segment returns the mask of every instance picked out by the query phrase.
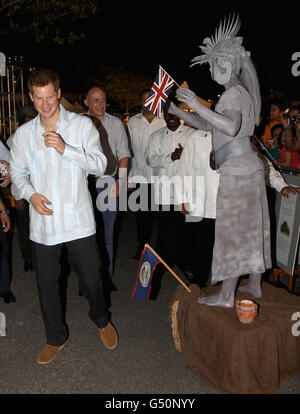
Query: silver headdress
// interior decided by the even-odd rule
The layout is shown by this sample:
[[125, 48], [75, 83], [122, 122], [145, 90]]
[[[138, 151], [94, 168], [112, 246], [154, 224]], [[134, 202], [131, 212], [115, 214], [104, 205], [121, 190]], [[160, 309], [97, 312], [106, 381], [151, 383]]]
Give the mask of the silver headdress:
[[215, 35], [204, 39], [203, 44], [200, 48], [203, 54], [192, 59], [193, 64], [191, 65], [207, 63], [212, 64], [216, 59], [221, 57], [232, 61], [234, 73], [235, 72], [240, 75], [241, 80], [245, 86], [252, 98], [254, 103], [256, 123], [258, 124], [261, 107], [261, 102], [259, 84], [255, 68], [250, 58], [250, 53], [242, 46], [243, 38], [236, 36], [240, 28], [241, 24], [239, 16], [232, 15], [232, 19], [229, 15], [228, 21], [224, 19], [216, 30]]
[[240, 21], [239, 16], [232, 15], [234, 16], [231, 18], [229, 17], [227, 22], [225, 17], [224, 20], [215, 31], [215, 36], [207, 37], [204, 39], [203, 44], [200, 48], [202, 50], [203, 54], [192, 59], [193, 64], [191, 66], [198, 64], [209, 63], [214, 60], [215, 56], [222, 57], [233, 56], [238, 54], [242, 54], [246, 52], [242, 45], [243, 38], [239, 37], [236, 37], [241, 25]]

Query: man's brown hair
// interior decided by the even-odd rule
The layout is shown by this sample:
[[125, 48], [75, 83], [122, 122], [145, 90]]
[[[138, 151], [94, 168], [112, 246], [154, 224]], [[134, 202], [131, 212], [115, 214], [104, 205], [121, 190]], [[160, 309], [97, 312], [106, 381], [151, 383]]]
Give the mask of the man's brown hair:
[[27, 85], [29, 91], [33, 94], [33, 87], [41, 87], [46, 86], [51, 83], [53, 86], [55, 91], [59, 90], [60, 84], [60, 80], [58, 74], [53, 71], [49, 69], [39, 69], [32, 71], [28, 78]]

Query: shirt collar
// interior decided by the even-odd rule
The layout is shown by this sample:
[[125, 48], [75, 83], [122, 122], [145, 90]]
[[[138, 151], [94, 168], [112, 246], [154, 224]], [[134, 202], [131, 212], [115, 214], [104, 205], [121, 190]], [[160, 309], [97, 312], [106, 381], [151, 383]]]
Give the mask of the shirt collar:
[[[60, 104], [60, 114], [59, 118], [57, 122], [57, 131], [62, 131], [69, 123], [68, 111]], [[40, 114], [38, 114], [38, 115], [34, 120], [35, 125], [40, 131], [44, 131], [44, 129], [42, 125], [41, 126]]]
[[182, 133], [182, 132], [184, 128], [184, 126], [181, 122], [181, 125], [174, 131], [173, 131], [167, 128], [169, 127], [165, 126], [165, 130], [167, 134], [177, 134]]

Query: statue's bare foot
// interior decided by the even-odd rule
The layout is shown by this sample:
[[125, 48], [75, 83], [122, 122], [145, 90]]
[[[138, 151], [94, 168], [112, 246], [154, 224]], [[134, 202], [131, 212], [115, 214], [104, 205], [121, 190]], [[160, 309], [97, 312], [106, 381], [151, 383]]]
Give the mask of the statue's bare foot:
[[205, 304], [209, 306], [219, 306], [228, 308], [232, 308], [234, 305], [235, 295], [235, 291], [239, 277], [234, 277], [223, 281], [221, 289], [219, 293], [215, 295], [198, 298], [198, 303], [201, 304]]
[[261, 279], [261, 274], [250, 274], [249, 277], [249, 281], [247, 285], [239, 287], [238, 290], [238, 291], [250, 294], [251, 295], [256, 298], [260, 298], [262, 296]]
[[242, 286], [238, 288], [238, 291], [250, 294], [251, 295], [256, 298], [260, 298], [262, 295], [262, 290], [261, 286], [252, 286], [249, 282], [248, 285]]
[[216, 295], [209, 296], [198, 298], [197, 302], [200, 304], [205, 304], [209, 306], [219, 306], [223, 307], [232, 308], [234, 305], [234, 295], [230, 296], [232, 297], [226, 298], [222, 297], [222, 295], [218, 294]]

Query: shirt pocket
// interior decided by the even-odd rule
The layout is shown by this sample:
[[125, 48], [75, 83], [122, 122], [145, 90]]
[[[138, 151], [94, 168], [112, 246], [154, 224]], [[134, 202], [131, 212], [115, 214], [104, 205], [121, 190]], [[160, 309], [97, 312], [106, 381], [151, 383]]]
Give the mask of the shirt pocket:
[[81, 201], [76, 203], [68, 203], [64, 204], [63, 209], [64, 216], [63, 218], [64, 222], [64, 226], [66, 230], [74, 230], [88, 227], [92, 225], [93, 216], [89, 203], [85, 201]]
[[37, 172], [44, 173], [46, 173], [46, 159], [45, 152], [41, 150], [36, 150], [31, 152], [31, 158], [30, 162], [32, 162]]
[[199, 171], [204, 169], [207, 162], [206, 157], [205, 155], [197, 153], [195, 153], [192, 159], [192, 167], [195, 171], [199, 172]]

